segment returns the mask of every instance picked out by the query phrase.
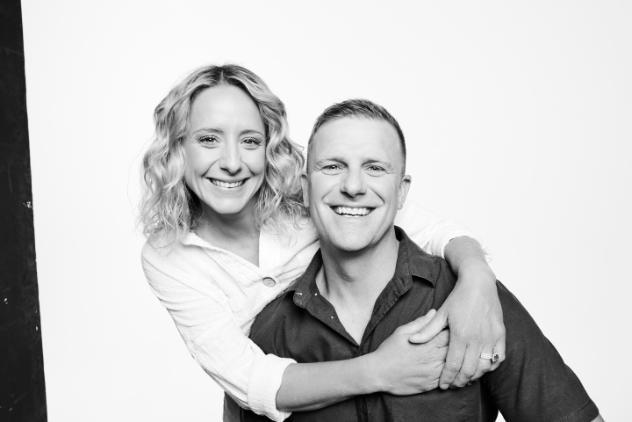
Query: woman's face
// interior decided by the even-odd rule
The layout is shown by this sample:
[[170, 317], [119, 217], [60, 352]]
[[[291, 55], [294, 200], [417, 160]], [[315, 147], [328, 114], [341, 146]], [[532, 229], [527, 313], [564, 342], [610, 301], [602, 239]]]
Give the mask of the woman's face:
[[201, 201], [205, 214], [212, 213], [223, 216], [236, 216], [240, 214], [253, 212], [257, 193], [263, 182], [266, 162], [265, 157], [265, 127], [256, 104], [243, 90], [231, 85], [219, 85], [204, 90], [198, 94], [192, 103], [188, 131], [183, 144], [186, 156], [184, 178], [187, 185]]

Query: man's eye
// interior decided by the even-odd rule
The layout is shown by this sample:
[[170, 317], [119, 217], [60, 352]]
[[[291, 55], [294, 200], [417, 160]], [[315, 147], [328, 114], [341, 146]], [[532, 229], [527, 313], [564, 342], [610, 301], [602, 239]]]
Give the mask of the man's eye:
[[380, 174], [385, 172], [386, 171], [384, 167], [377, 165], [371, 165], [367, 167], [368, 172], [372, 174]]
[[322, 172], [326, 174], [335, 174], [339, 173], [342, 169], [342, 166], [338, 164], [326, 164], [321, 167]]

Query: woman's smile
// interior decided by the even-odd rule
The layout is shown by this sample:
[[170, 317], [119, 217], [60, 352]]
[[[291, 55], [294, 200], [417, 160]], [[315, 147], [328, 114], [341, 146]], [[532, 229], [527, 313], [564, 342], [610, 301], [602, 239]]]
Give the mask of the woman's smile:
[[249, 179], [245, 179], [234, 181], [226, 181], [218, 179], [212, 178], [207, 179], [214, 185], [221, 188], [226, 189], [235, 189], [240, 187], [244, 185], [244, 183]]

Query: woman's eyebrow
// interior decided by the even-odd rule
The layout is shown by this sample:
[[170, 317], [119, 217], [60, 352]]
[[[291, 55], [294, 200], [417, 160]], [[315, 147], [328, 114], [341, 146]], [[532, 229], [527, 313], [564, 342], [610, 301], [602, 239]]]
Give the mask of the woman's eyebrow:
[[194, 135], [200, 133], [211, 133], [224, 134], [224, 131], [220, 129], [209, 127], [201, 127], [203, 128], [198, 128], [190, 133]]
[[266, 136], [262, 132], [256, 129], [245, 129], [240, 132], [240, 135], [249, 134], [257, 134], [261, 136]]
[[[203, 127], [201, 128], [197, 128], [190, 133], [194, 135], [200, 133], [213, 133], [222, 135], [226, 132], [223, 130], [218, 128], [208, 127]], [[240, 130], [239, 135], [242, 136], [246, 134], [256, 134], [260, 136], [266, 136], [262, 132], [256, 129], [245, 129], [241, 131]]]

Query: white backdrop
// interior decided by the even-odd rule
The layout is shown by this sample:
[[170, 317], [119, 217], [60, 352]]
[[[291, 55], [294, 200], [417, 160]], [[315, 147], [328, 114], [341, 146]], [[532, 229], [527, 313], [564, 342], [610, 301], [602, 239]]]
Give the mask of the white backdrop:
[[219, 421], [221, 396], [218, 388], [191, 359], [168, 316], [150, 292], [138, 263], [143, 238], [135, 224], [139, 187], [139, 159], [152, 134], [152, 109], [176, 81], [201, 64], [235, 62], [257, 71], [288, 106], [292, 138], [304, 144], [315, 116], [327, 105], [349, 97], [366, 97], [383, 104], [399, 119], [409, 142], [409, 170], [413, 177], [412, 196], [432, 210], [472, 228], [493, 256], [493, 266], [500, 279], [518, 296], [579, 377], [607, 420], [625, 420], [630, 411], [630, 270], [632, 197], [632, 3], [619, 1], [439, 2], [294, 2], [288, 1], [244, 2], [182, 1], [169, 3], [113, 0], [106, 2], [24, 0], [23, 9], [37, 256], [49, 420], [53, 422], [94, 421]]

